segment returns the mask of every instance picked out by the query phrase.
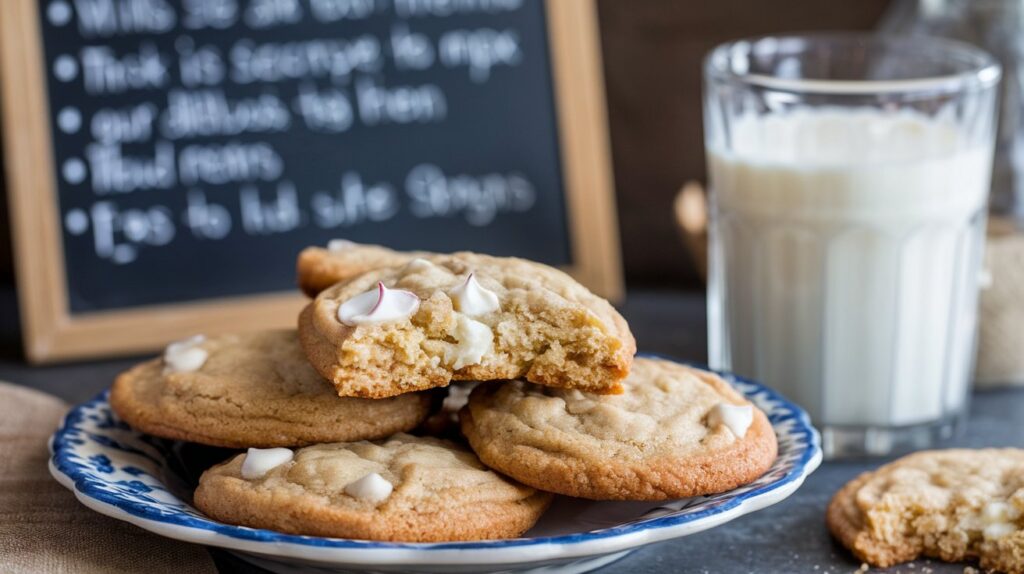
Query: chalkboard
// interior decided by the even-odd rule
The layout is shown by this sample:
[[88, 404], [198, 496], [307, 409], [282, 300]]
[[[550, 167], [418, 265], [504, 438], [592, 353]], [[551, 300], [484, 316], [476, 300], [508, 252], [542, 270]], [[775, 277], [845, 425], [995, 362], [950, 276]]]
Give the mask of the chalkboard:
[[568, 269], [597, 291], [613, 297], [620, 287], [593, 5], [584, 0], [223, 0], [13, 0], [0, 25], [7, 156], [20, 296], [29, 357], [39, 360], [150, 348], [186, 332], [230, 330], [242, 314], [250, 327], [294, 322], [294, 262], [299, 249], [340, 238], [406, 249], [449, 251], [462, 249], [525, 257]]

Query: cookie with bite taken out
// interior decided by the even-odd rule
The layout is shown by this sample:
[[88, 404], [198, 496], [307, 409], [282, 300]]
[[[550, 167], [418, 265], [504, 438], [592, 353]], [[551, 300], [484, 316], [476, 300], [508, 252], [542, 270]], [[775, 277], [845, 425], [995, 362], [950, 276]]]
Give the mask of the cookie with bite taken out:
[[607, 301], [595, 295], [566, 274], [548, 266], [516, 258], [498, 258], [470, 252], [416, 259], [401, 265], [371, 270], [325, 289], [300, 313], [299, 336], [310, 363], [334, 385], [339, 395], [378, 398], [447, 385], [454, 380], [488, 381], [522, 378], [543, 385], [584, 390], [597, 393], [618, 393], [633, 360], [636, 344], [625, 321]]
[[921, 557], [929, 557], [951, 562], [979, 559], [982, 569], [1016, 574], [1024, 573], [1024, 449], [1005, 448], [1001, 449], [958, 449], [923, 451], [906, 456], [858, 477], [843, 487], [833, 498], [827, 510], [827, 524], [832, 533], [860, 559], [874, 566], [884, 568]]

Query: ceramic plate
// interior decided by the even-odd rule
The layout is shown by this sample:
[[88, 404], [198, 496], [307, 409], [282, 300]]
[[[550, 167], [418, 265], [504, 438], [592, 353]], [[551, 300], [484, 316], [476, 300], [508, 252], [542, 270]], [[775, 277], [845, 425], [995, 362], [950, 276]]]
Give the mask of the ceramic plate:
[[719, 373], [768, 414], [779, 440], [779, 457], [765, 475], [750, 485], [721, 494], [659, 503], [593, 502], [559, 496], [536, 526], [519, 539], [458, 543], [390, 543], [293, 535], [220, 523], [206, 517], [191, 505], [191, 490], [203, 469], [233, 454], [229, 451], [159, 439], [133, 431], [112, 413], [106, 392], [71, 410], [51, 440], [51, 471], [56, 479], [75, 493], [80, 502], [97, 511], [170, 538], [228, 549], [247, 561], [276, 572], [412, 571], [417, 572], [487, 572], [534, 571], [584, 572], [615, 561], [637, 547], [697, 533], [782, 501], [794, 492], [821, 461], [819, 436], [803, 410], [765, 386], [727, 374]]

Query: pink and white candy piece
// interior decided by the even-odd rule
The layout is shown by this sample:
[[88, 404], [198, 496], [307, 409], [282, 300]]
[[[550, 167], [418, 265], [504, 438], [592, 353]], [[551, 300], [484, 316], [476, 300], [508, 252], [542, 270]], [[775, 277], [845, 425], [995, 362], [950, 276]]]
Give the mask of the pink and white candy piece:
[[481, 285], [476, 279], [475, 273], [470, 273], [465, 282], [461, 285], [451, 290], [449, 294], [457, 311], [469, 316], [481, 316], [499, 310], [500, 304], [497, 294]]
[[396, 289], [388, 289], [382, 282], [378, 282], [377, 289], [360, 294], [350, 299], [339, 306], [337, 314], [339, 321], [348, 326], [353, 326], [365, 324], [389, 322], [409, 318], [417, 311], [420, 304], [419, 298], [412, 292]]

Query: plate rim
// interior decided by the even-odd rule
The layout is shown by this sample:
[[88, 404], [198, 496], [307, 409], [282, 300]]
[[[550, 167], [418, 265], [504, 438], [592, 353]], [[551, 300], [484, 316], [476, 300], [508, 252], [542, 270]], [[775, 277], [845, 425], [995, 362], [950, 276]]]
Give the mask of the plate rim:
[[758, 489], [724, 500], [712, 507], [691, 514], [663, 516], [586, 532], [544, 537], [464, 542], [421, 543], [371, 541], [286, 534], [270, 530], [237, 526], [191, 517], [186, 521], [155, 516], [145, 511], [141, 503], [126, 503], [115, 494], [98, 489], [75, 462], [68, 460], [70, 445], [65, 441], [81, 419], [83, 410], [108, 401], [109, 389], [102, 391], [90, 400], [72, 407], [50, 440], [49, 471], [58, 482], [73, 492], [78, 500], [90, 509], [169, 538], [278, 558], [292, 558], [319, 562], [376, 565], [448, 565], [532, 563], [609, 554], [700, 532], [780, 502], [797, 490], [808, 476], [818, 468], [822, 459], [820, 436], [803, 409], [773, 389], [755, 381], [697, 363], [644, 352], [638, 356], [661, 359], [716, 373], [729, 382], [738, 381], [755, 388], [743, 396], [766, 394], [787, 415], [772, 420], [772, 426], [792, 420], [795, 424], [789, 432], [801, 435], [806, 447], [785, 476]]

